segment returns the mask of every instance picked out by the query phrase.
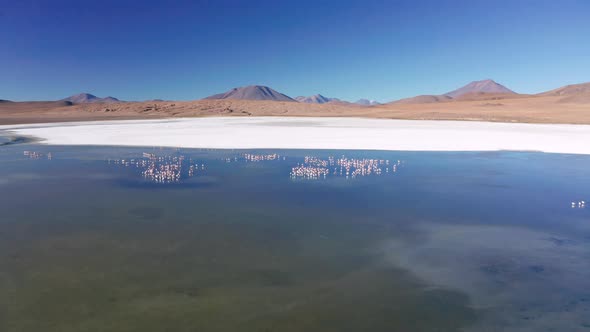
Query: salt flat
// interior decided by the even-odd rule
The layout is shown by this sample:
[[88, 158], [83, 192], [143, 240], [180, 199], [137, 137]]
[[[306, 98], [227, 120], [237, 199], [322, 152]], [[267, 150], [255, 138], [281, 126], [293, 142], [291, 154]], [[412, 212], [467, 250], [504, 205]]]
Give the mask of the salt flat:
[[501, 123], [454, 121], [398, 120], [355, 118], [281, 117], [211, 117], [207, 118], [80, 122], [0, 126], [0, 130], [40, 138], [44, 144], [61, 145], [108, 145], [235, 149], [271, 148], [276, 149], [339, 149], [425, 151], [494, 151], [499, 150], [522, 151], [539, 151], [553, 153], [590, 154], [590, 125]]

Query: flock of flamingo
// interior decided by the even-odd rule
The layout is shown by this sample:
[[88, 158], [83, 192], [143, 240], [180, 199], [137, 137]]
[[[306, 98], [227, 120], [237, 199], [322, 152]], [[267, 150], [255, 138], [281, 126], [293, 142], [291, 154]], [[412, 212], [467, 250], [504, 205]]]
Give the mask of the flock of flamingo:
[[47, 158], [48, 160], [52, 160], [52, 156], [51, 152], [44, 154], [40, 152], [30, 151], [25, 150], [22, 154], [30, 159], [38, 159]]
[[388, 172], [396, 173], [402, 164], [401, 160], [394, 161], [393, 164], [390, 160], [382, 159], [370, 159], [364, 158], [362, 159], [342, 157], [337, 159], [331, 156], [326, 159], [310, 156], [306, 156], [303, 162], [292, 168], [290, 175], [292, 179], [310, 179], [315, 180], [331, 176], [344, 176], [347, 178], [355, 178], [361, 176], [381, 175]]
[[[353, 179], [357, 177], [374, 176], [390, 173], [396, 173], [403, 165], [403, 161], [399, 160], [391, 161], [387, 159], [355, 158], [348, 158], [344, 156], [337, 158], [333, 157], [321, 158], [314, 156], [304, 156], [303, 161], [292, 167], [289, 175], [291, 179], [316, 180], [325, 179], [331, 176]], [[205, 164], [197, 162], [182, 155], [174, 156], [170, 155], [158, 156], [153, 153], [144, 152], [141, 158], [121, 159], [107, 159], [108, 164], [120, 165], [126, 167], [133, 167], [141, 170], [142, 177], [151, 182], [163, 184], [179, 183], [184, 178], [193, 177], [205, 171]], [[265, 154], [244, 153], [237, 156], [222, 159], [227, 163], [246, 162], [287, 161], [286, 157], [275, 153]], [[24, 150], [23, 155], [30, 159], [42, 159], [53, 160], [52, 152], [46, 153]], [[585, 200], [571, 201], [571, 208], [582, 209], [586, 207]]]
[[192, 177], [205, 170], [205, 164], [201, 163], [197, 163], [190, 158], [186, 160], [185, 156], [157, 156], [152, 153], [143, 152], [143, 158], [133, 159], [110, 159], [106, 161], [110, 164], [121, 165], [127, 167], [133, 167], [141, 169], [141, 175], [146, 179], [152, 182], [164, 184], [179, 183], [183, 177]]

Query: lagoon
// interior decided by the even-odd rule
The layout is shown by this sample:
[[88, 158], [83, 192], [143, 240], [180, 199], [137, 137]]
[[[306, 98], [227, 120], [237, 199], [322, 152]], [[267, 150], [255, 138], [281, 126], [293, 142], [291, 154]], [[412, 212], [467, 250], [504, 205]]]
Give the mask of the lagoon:
[[13, 144], [0, 147], [0, 331], [279, 331], [584, 331], [590, 324], [590, 210], [580, 203], [590, 201], [590, 156], [525, 152], [416, 152], [344, 150], [222, 150], [178, 148], [79, 146]]

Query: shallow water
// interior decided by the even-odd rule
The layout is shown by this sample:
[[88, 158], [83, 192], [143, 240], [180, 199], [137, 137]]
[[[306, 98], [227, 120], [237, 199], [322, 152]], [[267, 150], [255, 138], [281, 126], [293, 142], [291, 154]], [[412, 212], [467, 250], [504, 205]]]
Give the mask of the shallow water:
[[[590, 329], [590, 210], [577, 202], [590, 200], [590, 157], [531, 153], [430, 153], [347, 151], [214, 151], [183, 149], [88, 147], [64, 147], [18, 144], [0, 147], [0, 331], [257, 331], [584, 331]], [[346, 169], [342, 163], [352, 164], [347, 178]], [[171, 170], [164, 176], [161, 166]]]

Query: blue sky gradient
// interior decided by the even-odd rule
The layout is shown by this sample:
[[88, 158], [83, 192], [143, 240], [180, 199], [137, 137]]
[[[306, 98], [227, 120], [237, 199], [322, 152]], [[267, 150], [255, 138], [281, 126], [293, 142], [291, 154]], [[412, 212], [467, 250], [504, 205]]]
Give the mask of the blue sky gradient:
[[291, 96], [320, 94], [349, 100], [365, 98], [387, 101], [420, 94], [441, 94], [474, 80], [491, 78], [518, 92], [535, 93], [565, 85], [590, 81], [590, 0], [435, 1], [320, 0], [282, 1], [149, 1], [62, 1], [0, 0], [0, 99], [21, 100], [55, 100], [80, 92], [89, 92], [103, 97], [109, 95], [126, 100], [166, 99], [175, 100], [197, 99], [238, 86], [254, 84], [267, 85]]

